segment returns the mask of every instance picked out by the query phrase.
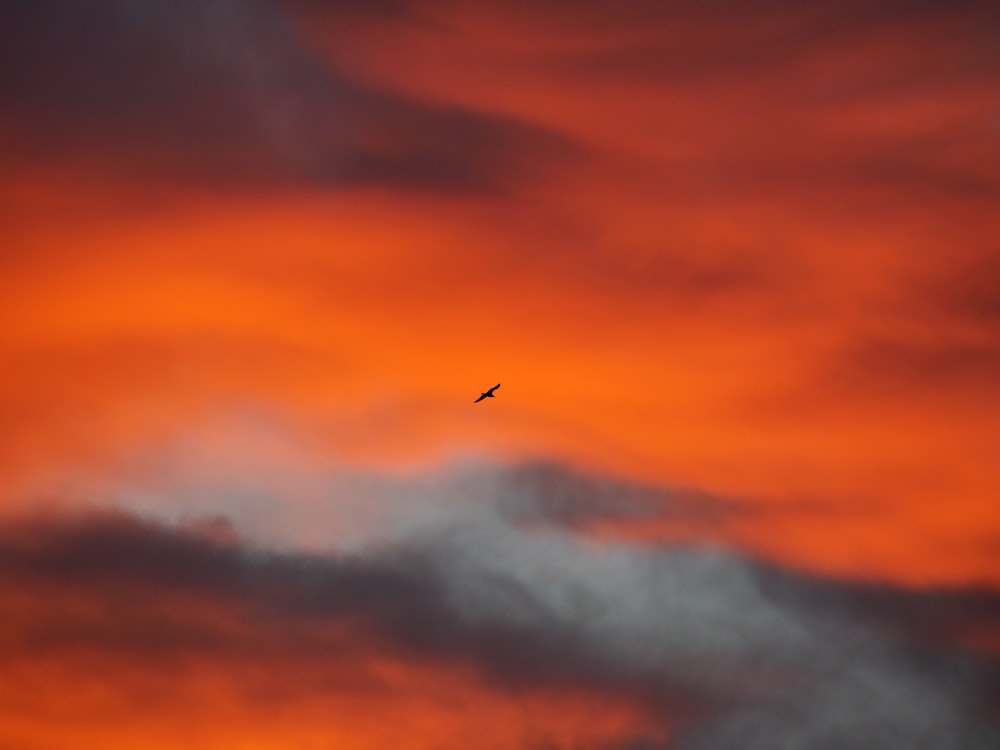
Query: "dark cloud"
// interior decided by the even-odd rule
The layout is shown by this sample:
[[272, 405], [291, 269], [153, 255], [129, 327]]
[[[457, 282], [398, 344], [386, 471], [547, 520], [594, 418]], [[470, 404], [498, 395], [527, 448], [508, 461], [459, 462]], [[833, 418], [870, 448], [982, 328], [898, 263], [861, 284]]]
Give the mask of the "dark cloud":
[[[815, 616], [835, 621], [859, 624], [889, 634], [896, 647], [909, 652], [915, 660], [926, 659], [930, 664], [936, 660], [963, 659], [963, 644], [974, 644], [980, 634], [1000, 631], [1000, 593], [987, 587], [909, 589], [881, 583], [847, 583], [830, 580], [821, 581], [784, 569], [767, 567], [758, 573], [762, 591], [769, 599], [781, 605], [806, 609]], [[992, 671], [984, 685], [993, 686], [985, 693], [998, 698], [1000, 659], [984, 657], [985, 663], [992, 664]]]
[[[313, 631], [311, 639], [292, 638], [311, 624], [358, 624], [367, 635], [375, 634], [386, 648], [420, 658], [469, 661], [481, 667], [486, 678], [511, 688], [531, 684], [556, 685], [637, 686], [633, 676], [590, 656], [523, 583], [499, 575], [485, 581], [491, 592], [539, 622], [529, 628], [515, 621], [469, 621], [453, 603], [436, 567], [445, 562], [421, 549], [401, 547], [368, 559], [282, 554], [222, 543], [196, 529], [176, 530], [113, 513], [66, 524], [45, 522], [5, 528], [0, 546], [0, 584], [8, 594], [24, 589], [55, 597], [53, 617], [31, 623], [15, 648], [41, 652], [95, 647], [140, 660], [194, 652], [210, 656], [218, 647], [231, 658], [306, 661], [354, 647], [339, 629]], [[196, 615], [189, 618], [167, 617], [162, 603], [177, 595], [245, 619], [246, 631], [206, 624]], [[58, 599], [84, 590], [102, 616], [85, 622], [65, 620], [58, 615]]]
[[[823, 581], [761, 565], [730, 553], [679, 547], [654, 549], [607, 545], [598, 550], [564, 531], [520, 528], [486, 507], [470, 515], [439, 518], [398, 538], [348, 554], [324, 555], [270, 551], [243, 544], [218, 520], [198, 527], [167, 527], [120, 514], [12, 523], [0, 529], [0, 574], [6, 625], [0, 660], [86, 651], [125, 656], [135, 665], [183, 655], [235, 662], [334, 664], [362, 639], [371, 647], [416, 660], [470, 665], [499, 689], [584, 687], [636, 700], [674, 729], [669, 744], [654, 734], [622, 746], [721, 749], [783, 746], [983, 749], [994, 746], [998, 728], [987, 718], [995, 708], [997, 665], [951, 641], [953, 621], [1000, 625], [1000, 597], [993, 591], [905, 591], [889, 586], [861, 586]], [[544, 471], [519, 481], [530, 489], [554, 481]], [[27, 598], [36, 605], [18, 609]]]
[[7, 3], [0, 7], [0, 100], [5, 108], [4, 130], [21, 157], [44, 163], [67, 163], [117, 177], [181, 178], [205, 181], [211, 186], [261, 186], [295, 184], [341, 187], [368, 185], [444, 191], [499, 191], [525, 172], [573, 150], [566, 138], [511, 118], [420, 102], [374, 89], [334, 71], [304, 44], [281, 9], [267, 2], [223, 0], [169, 2], [104, 0], [86, 5], [63, 0], [43, 0], [37, 3]]
[[414, 18], [418, 3], [411, 0], [278, 0], [280, 6], [296, 12], [320, 15], [334, 18], [341, 22], [360, 21], [370, 19], [382, 21]]

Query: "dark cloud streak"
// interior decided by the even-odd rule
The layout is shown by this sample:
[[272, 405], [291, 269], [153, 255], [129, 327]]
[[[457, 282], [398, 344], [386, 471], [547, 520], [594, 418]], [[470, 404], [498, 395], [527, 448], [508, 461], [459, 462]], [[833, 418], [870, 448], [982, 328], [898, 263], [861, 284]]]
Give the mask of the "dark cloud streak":
[[282, 11], [268, 2], [118, 2], [110, 0], [85, 5], [58, 0], [4, 5], [0, 12], [0, 97], [7, 115], [2, 122], [8, 138], [36, 162], [66, 162], [119, 178], [204, 183], [206, 187], [259, 188], [301, 185], [334, 188], [373, 186], [441, 192], [495, 193], [507, 189], [521, 174], [573, 152], [568, 138], [511, 118], [421, 102], [374, 89], [331, 69], [303, 44]]

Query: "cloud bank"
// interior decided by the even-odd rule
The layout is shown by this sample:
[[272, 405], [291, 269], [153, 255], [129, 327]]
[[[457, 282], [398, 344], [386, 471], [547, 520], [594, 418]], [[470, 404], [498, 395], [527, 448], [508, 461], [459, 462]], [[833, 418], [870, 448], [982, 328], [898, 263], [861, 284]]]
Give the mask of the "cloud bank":
[[[996, 744], [997, 665], [989, 656], [962, 648], [943, 624], [968, 617], [981, 625], [1000, 625], [1000, 598], [983, 591], [920, 592], [829, 582], [765, 565], [732, 551], [675, 545], [641, 546], [582, 537], [529, 492], [503, 502], [425, 503], [417, 518], [348, 551], [309, 554], [262, 547], [241, 539], [222, 521], [174, 526], [115, 513], [30, 520], [4, 526], [0, 538], [0, 579], [7, 611], [0, 659], [15, 669], [22, 658], [81, 662], [85, 654], [126, 662], [142, 672], [170, 662], [216, 663], [216, 669], [246, 671], [253, 664], [266, 663], [272, 701], [294, 701], [304, 690], [336, 695], [344, 686], [319, 679], [325, 670], [336, 673], [360, 647], [366, 654], [474, 674], [473, 682], [507, 695], [581, 690], [632, 706], [642, 718], [618, 747], [718, 750], [786, 747], [986, 750]], [[309, 663], [313, 676], [306, 686], [288, 678]], [[543, 736], [523, 745], [569, 747]], [[529, 506], [547, 523], [525, 523]], [[107, 674], [105, 688], [114, 692], [116, 676]], [[549, 487], [559, 478], [549, 469]]]

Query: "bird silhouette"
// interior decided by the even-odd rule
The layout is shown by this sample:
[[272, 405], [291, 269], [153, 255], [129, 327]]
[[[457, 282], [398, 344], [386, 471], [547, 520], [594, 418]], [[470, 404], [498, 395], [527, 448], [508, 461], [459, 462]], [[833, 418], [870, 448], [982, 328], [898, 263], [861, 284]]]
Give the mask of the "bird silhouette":
[[495, 397], [493, 392], [500, 387], [500, 382], [498, 384], [489, 389], [481, 394], [473, 403], [477, 403], [482, 400], [486, 398], [493, 398]]

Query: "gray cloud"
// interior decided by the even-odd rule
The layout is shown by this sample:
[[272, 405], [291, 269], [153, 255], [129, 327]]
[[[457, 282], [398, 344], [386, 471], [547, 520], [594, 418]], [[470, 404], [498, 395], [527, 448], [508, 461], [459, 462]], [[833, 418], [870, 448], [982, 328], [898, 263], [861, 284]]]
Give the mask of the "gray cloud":
[[605, 521], [676, 520], [687, 525], [715, 522], [742, 512], [740, 507], [728, 500], [694, 489], [660, 487], [574, 471], [558, 464], [537, 462], [504, 469], [493, 468], [469, 473], [464, 480], [464, 494], [477, 494], [484, 476], [492, 476], [497, 488], [495, 502], [503, 515], [516, 523], [542, 522], [577, 528]]
[[[716, 750], [795, 747], [959, 748], [969, 750], [996, 746], [997, 727], [986, 718], [997, 700], [997, 667], [986, 657], [962, 650], [951, 638], [965, 619], [1000, 624], [1000, 599], [995, 592], [955, 591], [920, 593], [882, 586], [840, 584], [782, 571], [725, 550], [682, 546], [641, 547], [620, 543], [592, 544], [559, 524], [520, 524], [536, 490], [549, 497], [578, 492], [559, 486], [558, 472], [543, 470], [488, 493], [489, 502], [427, 502], [393, 530], [343, 552], [324, 555], [272, 551], [242, 543], [218, 523], [195, 529], [171, 527], [119, 515], [7, 525], [0, 534], [0, 585], [6, 593], [33, 591], [51, 599], [52, 616], [27, 623], [7, 648], [48, 652], [86, 648], [128, 652], [139, 664], [152, 653], [226, 654], [226, 658], [302, 663], [329, 660], [350, 646], [335, 623], [355, 623], [385, 649], [417, 658], [469, 664], [499, 689], [516, 691], [530, 686], [585, 686], [640, 702], [675, 730], [667, 744], [655, 734], [631, 739], [629, 747]], [[68, 591], [83, 592], [96, 604], [118, 602], [117, 613], [80, 623], [60, 616], [58, 602]], [[156, 603], [174, 593], [228, 613], [240, 625], [222, 628], [217, 618], [161, 614]], [[526, 487], [512, 518], [510, 493]]]

